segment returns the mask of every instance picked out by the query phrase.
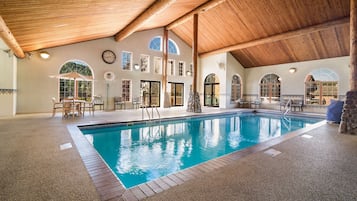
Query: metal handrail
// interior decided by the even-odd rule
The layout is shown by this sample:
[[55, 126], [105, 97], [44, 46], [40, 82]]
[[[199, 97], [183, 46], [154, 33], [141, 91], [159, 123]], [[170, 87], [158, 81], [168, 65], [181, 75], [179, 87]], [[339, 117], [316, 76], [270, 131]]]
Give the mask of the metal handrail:
[[291, 101], [293, 100], [289, 99], [285, 106], [286, 107], [286, 111], [284, 112], [284, 116], [285, 115], [291, 111]]
[[154, 116], [154, 111], [153, 113], [154, 107], [158, 115], [158, 119], [162, 118], [160, 116], [159, 110], [158, 112], [157, 106], [152, 106], [151, 109], [152, 109], [151, 113], [152, 117], [153, 120]]
[[148, 116], [150, 122], [150, 120], [151, 120], [149, 111], [148, 110], [146, 106], [147, 105], [143, 106], [142, 107], [142, 120], [144, 120], [144, 108]]

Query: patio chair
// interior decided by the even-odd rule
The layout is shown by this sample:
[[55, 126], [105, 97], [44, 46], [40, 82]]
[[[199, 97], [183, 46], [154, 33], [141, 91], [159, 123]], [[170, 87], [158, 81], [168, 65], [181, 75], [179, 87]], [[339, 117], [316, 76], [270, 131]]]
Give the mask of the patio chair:
[[140, 97], [136, 97], [132, 99], [134, 100], [132, 102], [133, 106], [133, 109], [138, 109], [141, 103], [140, 101]]
[[80, 108], [82, 116], [83, 118], [84, 116], [84, 114], [86, 110], [89, 112], [89, 116], [92, 112], [93, 117], [94, 115], [94, 99], [90, 102], [86, 102], [88, 101], [81, 103], [81, 110]]
[[76, 106], [74, 102], [74, 99], [66, 99], [64, 100], [63, 101], [63, 107], [62, 114], [62, 118], [68, 118], [71, 114], [73, 119], [74, 118], [76, 110], [77, 110]]
[[52, 97], [53, 109], [52, 117], [54, 117], [56, 113], [57, 109], [61, 109], [62, 111], [63, 107], [63, 104], [61, 102], [57, 102], [55, 97]]
[[121, 98], [123, 97], [114, 97], [114, 110], [117, 110], [118, 105], [120, 108], [121, 109], [125, 109], [125, 101]]
[[100, 106], [99, 107], [100, 110], [104, 110], [104, 101], [103, 101], [101, 96], [93, 96], [93, 102], [92, 100], [93, 108], [93, 115], [96, 107], [96, 106]]

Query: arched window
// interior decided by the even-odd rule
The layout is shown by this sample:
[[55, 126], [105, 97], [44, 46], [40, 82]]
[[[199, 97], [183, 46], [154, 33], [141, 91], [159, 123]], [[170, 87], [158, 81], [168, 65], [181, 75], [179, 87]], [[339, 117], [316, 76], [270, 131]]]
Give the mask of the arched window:
[[219, 80], [218, 78], [214, 73], [210, 74], [205, 78], [204, 87], [204, 106], [220, 107], [219, 106], [219, 95], [220, 91]]
[[338, 75], [334, 72], [328, 69], [317, 69], [315, 70], [314, 70], [308, 74], [305, 80], [305, 103], [308, 104], [329, 105], [331, 99], [337, 99], [338, 97], [338, 79], [339, 81]]
[[69, 97], [73, 97], [77, 99], [90, 101], [92, 96], [93, 82], [92, 72], [88, 65], [85, 62], [78, 60], [67, 61], [61, 68], [59, 78], [60, 78], [59, 95], [60, 100], [62, 100]]
[[280, 82], [280, 77], [275, 74], [267, 74], [269, 75], [265, 75], [261, 80], [260, 85], [260, 96], [263, 100], [263, 102], [269, 102], [267, 103], [278, 102], [280, 99], [280, 91], [281, 87]]
[[232, 79], [231, 94], [231, 100], [232, 102], [236, 101], [241, 98], [241, 81], [238, 75], [233, 75]]
[[[162, 51], [162, 38], [161, 36], [157, 36], [153, 38], [152, 38], [149, 44], [149, 48], [152, 50], [158, 51]], [[168, 41], [168, 50], [169, 54], [174, 54], [179, 55], [180, 53], [179, 49], [177, 45], [174, 40], [170, 39]]]

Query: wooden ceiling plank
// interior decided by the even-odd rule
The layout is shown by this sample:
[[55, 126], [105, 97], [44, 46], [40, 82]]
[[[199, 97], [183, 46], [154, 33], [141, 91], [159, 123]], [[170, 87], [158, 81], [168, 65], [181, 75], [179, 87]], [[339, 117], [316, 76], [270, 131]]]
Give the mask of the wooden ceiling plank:
[[204, 12], [226, 1], [227, 0], [211, 0], [199, 6], [187, 14], [182, 16], [178, 19], [171, 23], [166, 26], [166, 29], [169, 30], [170, 30], [182, 24], [188, 20], [191, 19], [194, 14], [198, 14], [199, 13]]
[[1, 16], [0, 17], [0, 35], [1, 37], [7, 45], [17, 57], [22, 58], [26, 57], [25, 56], [24, 52], [7, 26], [5, 22]]
[[330, 21], [323, 23], [306, 27], [301, 29], [286, 32], [267, 37], [242, 43], [237, 44], [235, 45], [229, 46], [211, 51], [202, 53], [199, 55], [202, 56], [202, 57], [220, 53], [227, 52], [250, 47], [264, 44], [278, 41], [291, 38], [300, 36], [315, 32], [342, 26], [349, 24], [349, 17], [346, 17], [331, 21]]
[[154, 3], [130, 23], [122, 30], [115, 35], [115, 40], [119, 42], [120, 41], [124, 39], [139, 29], [142, 25], [153, 17], [167, 8], [173, 3], [177, 0], [159, 0]]

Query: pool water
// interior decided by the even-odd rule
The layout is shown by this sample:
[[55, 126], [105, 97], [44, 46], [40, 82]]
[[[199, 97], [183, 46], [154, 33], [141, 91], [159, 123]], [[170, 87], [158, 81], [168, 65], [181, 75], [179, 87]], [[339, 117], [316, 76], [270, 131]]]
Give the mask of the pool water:
[[146, 123], [135, 123], [128, 126], [118, 125], [80, 127], [81, 131], [121, 181], [126, 188], [132, 187], [184, 169], [215, 158], [243, 149], [307, 126], [317, 123], [319, 119], [259, 115], [250, 113], [240, 113], [236, 114], [230, 114], [204, 117], [179, 119], [175, 120]]

